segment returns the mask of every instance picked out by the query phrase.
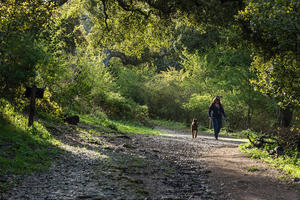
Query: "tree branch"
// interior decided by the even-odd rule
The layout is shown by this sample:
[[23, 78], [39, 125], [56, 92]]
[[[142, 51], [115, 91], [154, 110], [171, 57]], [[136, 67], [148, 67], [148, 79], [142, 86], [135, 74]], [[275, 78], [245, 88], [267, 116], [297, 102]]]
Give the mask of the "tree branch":
[[136, 12], [142, 15], [146, 18], [150, 18], [149, 17], [152, 12], [152, 10], [151, 10], [147, 13], [146, 13], [141, 10], [136, 8], [132, 8], [131, 6], [127, 4], [122, 0], [117, 0], [119, 6], [126, 11], [129, 11]]
[[104, 20], [107, 30], [108, 28], [108, 23], [107, 22], [108, 18], [108, 14], [106, 12], [107, 9], [106, 4], [106, 0], [102, 0], [103, 8]]
[[135, 66], [145, 62], [148, 62], [142, 59], [138, 59], [137, 57], [133, 56], [126, 56], [123, 52], [117, 51], [111, 51], [111, 50], [107, 48], [105, 51], [105, 52], [107, 55], [107, 56], [103, 61], [104, 65], [106, 66], [108, 65], [111, 58], [114, 57], [119, 58], [121, 61], [123, 65], [135, 65]]

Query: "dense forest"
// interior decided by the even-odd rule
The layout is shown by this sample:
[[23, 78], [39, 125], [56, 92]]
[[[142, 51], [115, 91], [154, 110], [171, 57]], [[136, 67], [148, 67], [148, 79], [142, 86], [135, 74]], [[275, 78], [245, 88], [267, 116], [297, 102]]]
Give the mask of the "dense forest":
[[0, 117], [5, 120], [5, 109], [9, 104], [16, 111], [24, 115], [28, 114], [29, 99], [24, 96], [26, 88], [34, 85], [44, 89], [44, 99], [37, 99], [36, 108], [38, 115], [54, 119], [69, 114], [88, 114], [99, 118], [132, 121], [151, 127], [150, 119], [160, 119], [190, 124], [192, 118], [197, 118], [202, 126], [208, 127], [208, 108], [215, 96], [220, 96], [227, 116], [228, 129], [235, 131], [247, 129], [281, 139], [281, 143], [291, 150], [296, 150], [300, 145], [300, 69], [299, 65], [300, 53], [300, 1], [294, 0], [173, 0], [0, 0]]
[[112, 1], [108, 0], [94, 1], [24, 1], [2, 0], [1, 5], [1, 45], [0, 49], [1, 97], [14, 105], [21, 111], [27, 103], [23, 96], [25, 87], [35, 85], [45, 89], [47, 98], [39, 102], [39, 107], [43, 111], [54, 115], [74, 111], [81, 113], [88, 113], [120, 119], [136, 120], [146, 123], [148, 118], [158, 118], [179, 121], [189, 121], [194, 117], [199, 118], [201, 124], [207, 126], [207, 109], [213, 97], [217, 95], [222, 96], [222, 100], [228, 116], [228, 121], [232, 129], [252, 129], [258, 131], [271, 131], [278, 126], [285, 127], [296, 125], [300, 99], [299, 44], [299, 1], [293, 1], [159, 1]]

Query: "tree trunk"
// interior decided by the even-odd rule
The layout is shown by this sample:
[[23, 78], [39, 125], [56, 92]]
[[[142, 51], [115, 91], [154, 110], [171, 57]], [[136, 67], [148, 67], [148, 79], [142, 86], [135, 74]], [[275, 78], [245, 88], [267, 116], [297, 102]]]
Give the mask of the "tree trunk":
[[290, 124], [292, 119], [293, 113], [292, 106], [288, 106], [285, 108], [280, 108], [280, 112], [279, 116], [278, 123], [280, 127], [289, 127]]
[[248, 82], [248, 104], [247, 119], [247, 128], [249, 129], [251, 126], [251, 113], [252, 109], [251, 102], [251, 88], [252, 90], [250, 82]]

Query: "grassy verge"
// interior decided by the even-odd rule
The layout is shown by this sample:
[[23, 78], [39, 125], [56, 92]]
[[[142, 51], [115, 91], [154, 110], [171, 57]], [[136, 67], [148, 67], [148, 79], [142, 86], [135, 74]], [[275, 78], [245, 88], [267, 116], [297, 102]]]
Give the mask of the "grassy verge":
[[[151, 120], [151, 123], [155, 125], [156, 126], [162, 127], [173, 130], [177, 130], [182, 131], [189, 132], [191, 127], [190, 126], [190, 125], [187, 126], [186, 124], [182, 122], [178, 122], [163, 120]], [[199, 125], [198, 127], [198, 131], [204, 132], [208, 132], [210, 130], [207, 128]]]
[[166, 128], [174, 130], [187, 130], [190, 128], [185, 125], [185, 123], [179, 122], [178, 122], [163, 120], [151, 120], [150, 122], [156, 126], [160, 126]]
[[126, 133], [148, 134], [154, 135], [158, 135], [165, 134], [165, 132], [160, 131], [157, 129], [144, 126], [134, 122], [125, 121], [121, 121], [111, 120], [107, 118], [99, 118], [88, 115], [79, 115], [80, 117], [80, 121], [86, 124], [95, 125], [100, 126], [103, 131], [118, 131]]
[[123, 121], [114, 121], [119, 131], [127, 133], [135, 133], [144, 134], [159, 135], [166, 134], [166, 133], [155, 128], [151, 128], [140, 125], [133, 122]]
[[294, 178], [296, 177], [300, 178], [300, 158], [295, 155], [294, 157], [286, 156], [278, 156], [280, 157], [276, 158], [273, 156], [269, 155], [269, 154], [266, 150], [262, 150], [255, 148], [250, 148], [250, 143], [246, 144], [240, 145], [239, 150], [244, 153], [255, 159], [260, 159], [274, 167], [285, 172]]
[[[247, 138], [247, 134], [248, 134], [250, 130], [246, 130], [240, 131], [229, 132], [222, 128], [220, 132], [221, 137], [222, 136], [226, 136], [234, 138], [245, 139]], [[211, 132], [213, 133], [213, 131], [211, 128]]]
[[28, 174], [34, 171], [41, 171], [46, 169], [49, 167], [52, 157], [59, 151], [57, 147], [59, 142], [53, 138], [42, 124], [35, 122], [33, 126], [27, 129], [27, 119], [14, 111], [12, 106], [7, 102], [0, 99], [0, 170], [0, 177], [2, 181], [0, 181], [0, 193], [9, 188], [9, 183], [7, 182], [5, 177], [10, 174]]

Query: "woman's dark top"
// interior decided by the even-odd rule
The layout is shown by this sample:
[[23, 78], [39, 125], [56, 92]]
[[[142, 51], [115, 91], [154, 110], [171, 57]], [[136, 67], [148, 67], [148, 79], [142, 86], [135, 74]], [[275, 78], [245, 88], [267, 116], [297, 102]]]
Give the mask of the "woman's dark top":
[[[224, 117], [226, 117], [223, 107], [220, 103], [218, 108], [215, 104], [216, 103], [212, 103], [210, 107], [209, 106], [209, 110], [208, 114], [210, 118], [211, 117], [219, 118], [219, 119], [222, 118], [222, 113]], [[211, 111], [212, 113], [213, 111], [212, 116], [211, 115]]]

